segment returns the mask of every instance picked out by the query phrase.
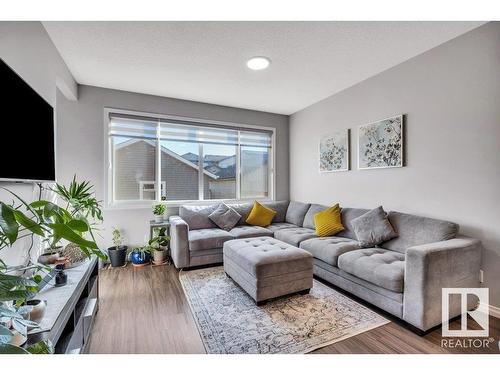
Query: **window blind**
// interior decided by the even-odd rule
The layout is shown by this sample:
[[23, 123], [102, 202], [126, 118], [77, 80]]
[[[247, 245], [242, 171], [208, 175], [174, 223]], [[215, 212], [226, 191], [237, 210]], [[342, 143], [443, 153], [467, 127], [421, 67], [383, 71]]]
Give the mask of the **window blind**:
[[258, 147], [262, 147], [269, 148], [272, 146], [271, 134], [266, 132], [242, 131], [240, 133], [240, 146]]
[[156, 139], [157, 122], [153, 120], [149, 120], [137, 119], [126, 118], [112, 117], [110, 122], [109, 131], [109, 136], [120, 136], [124, 137], [137, 138]]
[[127, 116], [115, 114], [110, 114], [110, 122], [109, 135], [136, 138], [156, 139], [158, 126], [159, 126], [159, 139], [167, 141], [190, 142], [199, 143], [229, 145], [239, 145], [253, 147], [261, 147], [270, 148], [272, 144], [271, 132], [264, 130], [248, 130], [248, 128], [229, 127], [184, 121], [178, 120], [179, 121], [131, 116]]
[[236, 145], [238, 142], [238, 131], [231, 129], [216, 128], [200, 126], [193, 126], [168, 122], [160, 122], [160, 140], [190, 142], [227, 145]]

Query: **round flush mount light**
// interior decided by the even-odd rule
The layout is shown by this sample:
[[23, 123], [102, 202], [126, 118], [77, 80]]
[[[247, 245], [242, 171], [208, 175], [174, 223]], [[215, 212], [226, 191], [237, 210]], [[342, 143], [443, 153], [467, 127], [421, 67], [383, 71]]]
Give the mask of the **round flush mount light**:
[[247, 66], [249, 69], [256, 70], [263, 70], [269, 67], [270, 63], [270, 59], [266, 57], [262, 56], [257, 56], [250, 58], [247, 62]]

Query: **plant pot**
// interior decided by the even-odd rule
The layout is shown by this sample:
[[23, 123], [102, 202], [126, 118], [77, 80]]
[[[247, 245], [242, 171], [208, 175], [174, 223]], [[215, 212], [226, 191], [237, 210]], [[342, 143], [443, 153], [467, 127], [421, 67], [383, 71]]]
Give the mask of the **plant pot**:
[[38, 257], [37, 262], [44, 265], [54, 264], [58, 261], [61, 256], [63, 250], [63, 246], [55, 246], [57, 247], [52, 247], [44, 249], [44, 252]]
[[57, 253], [49, 252], [45, 252], [39, 256], [37, 260], [37, 262], [43, 265], [46, 265], [55, 264], [60, 257], [61, 257], [60, 253], [56, 252]]
[[29, 320], [33, 321], [39, 324], [45, 314], [46, 310], [46, 305], [47, 307], [46, 301], [37, 299], [33, 299], [26, 302], [26, 305], [31, 306], [32, 306], [32, 309], [29, 315]]
[[118, 247], [118, 248], [115, 246], [108, 248], [108, 253], [112, 267], [122, 267], [125, 265], [126, 259], [126, 254], [128, 247], [126, 246], [120, 246]]
[[153, 263], [157, 265], [161, 265], [161, 264], [165, 263], [167, 256], [167, 251], [162, 249], [163, 250], [155, 250], [153, 254]]
[[27, 337], [15, 330], [11, 331], [13, 334], [13, 335], [10, 339], [10, 340], [9, 344], [15, 346], [19, 347], [24, 344], [27, 340]]
[[163, 215], [155, 215], [155, 222], [158, 223], [162, 223], [164, 220]]
[[150, 262], [151, 256], [148, 252], [138, 251], [131, 253], [130, 259], [133, 264], [136, 265], [141, 265], [146, 264]]

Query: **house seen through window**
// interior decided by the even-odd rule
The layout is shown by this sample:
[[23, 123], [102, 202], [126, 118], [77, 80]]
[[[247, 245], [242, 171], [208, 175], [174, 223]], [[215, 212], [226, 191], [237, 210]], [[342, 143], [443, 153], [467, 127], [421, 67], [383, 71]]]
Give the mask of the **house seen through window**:
[[168, 201], [188, 201], [222, 199], [234, 199], [271, 198], [272, 148], [272, 132], [246, 128], [216, 126], [183, 121], [174, 121], [162, 119], [135, 118], [116, 115], [110, 115], [109, 130], [110, 163], [109, 180], [111, 194], [110, 203], [163, 200]]

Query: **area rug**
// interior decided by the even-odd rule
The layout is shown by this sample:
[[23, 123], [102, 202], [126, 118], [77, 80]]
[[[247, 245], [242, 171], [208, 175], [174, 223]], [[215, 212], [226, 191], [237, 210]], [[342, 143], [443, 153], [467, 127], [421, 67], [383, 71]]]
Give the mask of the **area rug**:
[[306, 353], [388, 323], [389, 321], [369, 309], [316, 280], [308, 295], [295, 295], [275, 299], [260, 307], [256, 306], [252, 298], [224, 273], [222, 266], [181, 272], [180, 279], [207, 352], [211, 354], [248, 353]]

